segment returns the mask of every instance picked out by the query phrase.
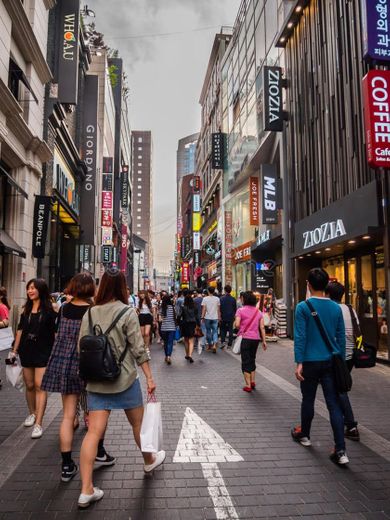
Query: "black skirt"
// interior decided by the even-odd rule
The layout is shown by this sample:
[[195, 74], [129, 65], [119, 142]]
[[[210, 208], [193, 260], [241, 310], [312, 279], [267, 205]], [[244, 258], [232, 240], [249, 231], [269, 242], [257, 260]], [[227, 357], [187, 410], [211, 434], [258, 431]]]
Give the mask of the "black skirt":
[[180, 329], [182, 337], [187, 338], [191, 338], [195, 336], [195, 331], [196, 323], [194, 322], [185, 322], [180, 325]]
[[153, 316], [150, 314], [139, 314], [139, 320], [140, 326], [153, 325]]

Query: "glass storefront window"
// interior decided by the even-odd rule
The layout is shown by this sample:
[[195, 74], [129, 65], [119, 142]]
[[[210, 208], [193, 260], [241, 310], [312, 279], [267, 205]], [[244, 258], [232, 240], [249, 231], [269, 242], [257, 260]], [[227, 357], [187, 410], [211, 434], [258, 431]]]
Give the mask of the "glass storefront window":
[[356, 258], [348, 260], [347, 264], [348, 268], [348, 283], [349, 287], [348, 296], [348, 303], [351, 304], [357, 311], [357, 267]]
[[388, 334], [387, 307], [387, 298], [385, 274], [384, 252], [383, 248], [377, 248], [375, 254], [376, 287], [377, 303], [378, 328], [379, 336], [379, 355], [388, 358], [388, 350], [387, 346]]
[[345, 285], [344, 264], [344, 259], [342, 255], [337, 257], [331, 258], [323, 261], [322, 266], [327, 272], [331, 281], [336, 281], [344, 285]]
[[372, 285], [372, 264], [371, 255], [366, 255], [361, 258], [362, 299], [362, 309], [364, 317], [371, 318], [374, 316], [373, 286]]

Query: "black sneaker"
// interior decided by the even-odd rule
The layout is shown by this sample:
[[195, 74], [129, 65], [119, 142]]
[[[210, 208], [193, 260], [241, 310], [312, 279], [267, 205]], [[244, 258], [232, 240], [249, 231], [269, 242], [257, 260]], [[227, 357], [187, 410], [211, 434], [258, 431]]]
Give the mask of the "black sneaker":
[[354, 427], [349, 429], [347, 428], [346, 427], [345, 433], [345, 437], [351, 440], [358, 441], [360, 441], [360, 435], [357, 427]]
[[295, 428], [291, 430], [291, 435], [294, 441], [299, 443], [303, 446], [308, 447], [310, 447], [312, 444], [309, 437], [303, 436], [302, 432], [300, 427], [295, 427]]
[[62, 469], [61, 480], [63, 482], [68, 482], [77, 474], [78, 470], [78, 466], [74, 463], [73, 463], [69, 465], [62, 465]]
[[341, 451], [334, 451], [330, 456], [330, 460], [335, 463], [343, 466], [349, 463], [349, 460], [345, 451], [343, 450], [339, 450]]
[[103, 456], [99, 457], [98, 455], [95, 459], [95, 462], [94, 467], [97, 468], [105, 466], [111, 466], [115, 464], [116, 462], [116, 458], [111, 456], [107, 453], [105, 452]]

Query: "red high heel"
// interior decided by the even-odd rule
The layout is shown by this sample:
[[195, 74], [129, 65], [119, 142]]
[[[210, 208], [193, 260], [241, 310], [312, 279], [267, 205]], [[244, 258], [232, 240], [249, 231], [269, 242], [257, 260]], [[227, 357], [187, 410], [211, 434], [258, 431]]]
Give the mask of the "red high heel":
[[243, 391], [250, 393], [251, 393], [252, 389], [251, 387], [245, 386], [243, 387]]
[[251, 382], [251, 388], [254, 389], [256, 388], [256, 383], [255, 382]]

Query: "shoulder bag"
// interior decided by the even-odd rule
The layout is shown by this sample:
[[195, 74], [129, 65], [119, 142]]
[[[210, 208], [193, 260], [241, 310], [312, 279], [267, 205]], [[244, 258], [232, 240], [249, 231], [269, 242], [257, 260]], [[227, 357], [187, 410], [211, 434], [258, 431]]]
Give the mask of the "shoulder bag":
[[364, 342], [360, 327], [356, 319], [355, 314], [351, 305], [348, 306], [350, 312], [353, 329], [355, 344], [353, 351], [353, 360], [355, 368], [369, 368], [374, 367], [376, 363], [376, 359], [377, 351], [375, 347]]
[[120, 319], [130, 308], [126, 306], [116, 317], [107, 330], [103, 333], [99, 325], [92, 325], [91, 309], [88, 310], [89, 334], [80, 338], [80, 357], [79, 374], [81, 378], [87, 381], [100, 382], [111, 382], [116, 380], [119, 376], [121, 372], [121, 366], [129, 346], [127, 341], [124, 349], [117, 362], [108, 335], [114, 328]]
[[338, 393], [345, 393], [350, 391], [352, 387], [352, 379], [345, 361], [340, 354], [335, 351], [323, 324], [319, 316], [310, 301], [307, 300], [306, 303], [315, 321], [321, 336], [325, 344], [332, 355], [332, 365], [334, 380]]
[[232, 352], [237, 355], [241, 353], [241, 344], [243, 337], [244, 334], [248, 331], [257, 315], [258, 315], [259, 311], [256, 307], [255, 312], [245, 328], [240, 335], [237, 336], [234, 342], [233, 349], [232, 347]]

